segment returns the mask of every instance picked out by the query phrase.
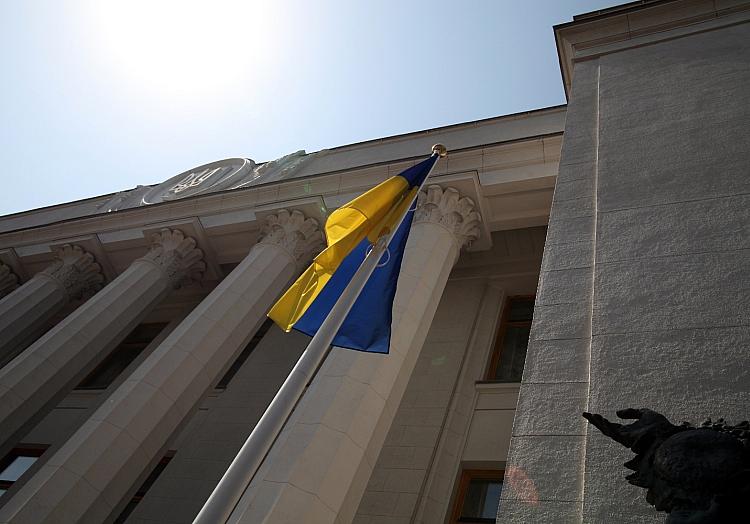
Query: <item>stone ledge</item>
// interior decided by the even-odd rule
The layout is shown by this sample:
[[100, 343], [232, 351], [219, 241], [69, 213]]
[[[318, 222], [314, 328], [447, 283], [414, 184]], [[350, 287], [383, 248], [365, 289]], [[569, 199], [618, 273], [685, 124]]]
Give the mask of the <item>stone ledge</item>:
[[750, 1], [677, 0], [662, 0], [636, 5], [622, 6], [601, 12], [578, 16], [572, 22], [556, 25], [554, 29], [566, 97], [569, 96], [573, 77], [573, 64], [577, 61], [627, 49], [740, 23], [750, 21]]

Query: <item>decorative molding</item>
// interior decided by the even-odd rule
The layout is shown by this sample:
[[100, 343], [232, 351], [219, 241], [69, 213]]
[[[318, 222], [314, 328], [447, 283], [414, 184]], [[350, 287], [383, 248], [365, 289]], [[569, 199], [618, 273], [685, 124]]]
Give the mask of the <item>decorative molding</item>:
[[151, 236], [151, 250], [139, 260], [144, 260], [152, 263], [162, 270], [175, 289], [189, 283], [199, 281], [202, 277], [206, 267], [203, 251], [196, 247], [196, 242], [192, 237], [186, 236], [178, 229], [165, 228]]
[[150, 205], [194, 196], [247, 187], [264, 183], [276, 182], [292, 177], [296, 171], [316, 153], [306, 154], [303, 149], [275, 160], [259, 164], [248, 158], [231, 158], [202, 165], [174, 176], [159, 184], [152, 186], [138, 186], [134, 189], [118, 192], [97, 207], [96, 213], [119, 211], [119, 210]]
[[741, 23], [746, 23], [750, 18], [750, 5], [749, 1], [719, 2], [712, 0], [653, 0], [649, 1], [633, 2], [573, 17], [573, 21], [553, 26], [566, 96], [570, 95], [574, 74], [574, 63], [631, 48], [639, 47]]
[[310, 261], [324, 246], [323, 236], [316, 220], [312, 218], [308, 218], [299, 210], [290, 211], [283, 209], [266, 217], [266, 222], [262, 230], [259, 243], [276, 245], [286, 250], [300, 268], [306, 266]]
[[419, 193], [414, 222], [431, 222], [442, 226], [452, 233], [459, 247], [470, 246], [472, 242], [478, 238], [480, 234], [481, 215], [476, 211], [475, 201], [467, 197], [461, 197], [459, 191], [451, 187], [443, 188], [437, 185], [429, 185], [425, 191]]
[[54, 263], [42, 271], [41, 274], [53, 279], [63, 288], [70, 299], [81, 299], [85, 296], [92, 295], [102, 288], [104, 281], [100, 265], [95, 261], [94, 256], [77, 245], [67, 244], [55, 249], [56, 259]]
[[10, 267], [0, 262], [0, 298], [1, 298], [7, 295], [19, 286], [17, 276]]

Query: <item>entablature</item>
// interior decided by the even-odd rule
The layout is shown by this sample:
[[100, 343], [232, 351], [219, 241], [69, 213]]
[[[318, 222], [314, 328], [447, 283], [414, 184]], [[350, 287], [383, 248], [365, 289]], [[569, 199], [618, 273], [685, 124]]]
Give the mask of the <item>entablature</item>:
[[631, 48], [639, 47], [736, 24], [750, 22], [750, 0], [642, 0], [574, 17], [574, 21], [556, 25], [554, 29], [565, 93], [569, 95], [573, 79], [575, 63]]
[[[179, 229], [196, 240], [199, 248], [204, 251], [207, 268], [203, 286], [219, 281], [242, 259], [257, 240], [266, 216], [280, 209], [298, 210], [322, 224], [331, 211], [377, 184], [422, 160], [429, 150], [422, 155], [332, 172], [282, 180], [244, 188], [193, 195], [178, 199], [64, 220], [0, 233], [0, 261], [9, 266], [24, 281], [51, 262], [54, 248], [63, 244], [77, 244], [93, 254], [102, 267], [106, 280], [110, 281], [148, 250], [150, 234], [163, 228]], [[475, 252], [491, 248], [491, 232], [496, 231], [544, 225], [548, 219], [561, 145], [564, 110], [560, 110], [559, 131], [519, 139], [455, 149], [437, 165], [430, 180], [431, 184], [454, 188], [474, 201], [482, 217], [481, 234], [469, 249]]]

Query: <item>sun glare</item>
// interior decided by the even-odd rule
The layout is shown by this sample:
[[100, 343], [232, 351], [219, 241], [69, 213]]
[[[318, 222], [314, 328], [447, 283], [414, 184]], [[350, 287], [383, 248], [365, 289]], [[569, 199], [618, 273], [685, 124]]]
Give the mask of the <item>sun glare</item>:
[[101, 57], [116, 74], [136, 89], [187, 98], [221, 92], [244, 83], [268, 56], [263, 47], [267, 40], [262, 32], [264, 22], [271, 14], [265, 2], [234, 0], [194, 1], [150, 0], [109, 1], [104, 0], [91, 3], [92, 22], [101, 44]]

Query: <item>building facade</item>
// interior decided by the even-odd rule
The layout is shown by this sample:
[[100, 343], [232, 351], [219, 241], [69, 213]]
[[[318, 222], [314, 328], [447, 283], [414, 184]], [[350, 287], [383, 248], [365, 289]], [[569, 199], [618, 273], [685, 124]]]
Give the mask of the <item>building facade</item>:
[[600, 413], [614, 420], [617, 409], [648, 407], [664, 414], [675, 423], [723, 417], [735, 424], [749, 418], [750, 384], [747, 349], [750, 338], [750, 200], [750, 104], [750, 5], [746, 2], [673, 1], [669, 2], [638, 2], [582, 16], [555, 28], [568, 105], [562, 152], [548, 228], [530, 342], [506, 472], [506, 485], [517, 479], [520, 489], [504, 489], [498, 518], [502, 522], [663, 522], [664, 517], [645, 502], [645, 491], [623, 481], [628, 471], [621, 465], [634, 455], [584, 422], [581, 411]]
[[[162, 184], [1, 218], [0, 227], [7, 296], [3, 300], [3, 367], [0, 371], [2, 455], [34, 465], [3, 488], [0, 522], [191, 522], [303, 350], [309, 338], [295, 332], [285, 334], [265, 320], [266, 310], [322, 246], [320, 227], [330, 210], [427, 156], [434, 142], [444, 142], [451, 152], [439, 162], [420, 202], [399, 285], [391, 354], [386, 356], [334, 349], [306, 393], [236, 511], [238, 522], [367, 522], [386, 519], [433, 522], [454, 511], [450, 500], [463, 471], [483, 471], [488, 489], [496, 489], [502, 479], [525, 350], [524, 329], [528, 332], [560, 150], [565, 112], [564, 106], [346, 146], [307, 155], [300, 153], [258, 166], [245, 158], [220, 161], [174, 176]], [[518, 297], [522, 325], [505, 360], [499, 360], [495, 352], [496, 332], [511, 297]]]
[[606, 414], [627, 406], [657, 408], [674, 420], [719, 416], [747, 419], [749, 377], [742, 348], [750, 338], [749, 173], [750, 2], [678, 1], [639, 2], [579, 17], [555, 29], [569, 104], [286, 157], [261, 164], [242, 158], [218, 160], [153, 185], [0, 218], [0, 523], [191, 523], [308, 343], [308, 336], [280, 332], [264, 314], [322, 246], [321, 225], [331, 210], [426, 157], [436, 141], [448, 146], [419, 200], [396, 294], [391, 352], [386, 356], [334, 348], [308, 388], [227, 522], [370, 524], [496, 522], [659, 522], [663, 519], [622, 479], [627, 452], [586, 427], [579, 413], [585, 410]]

